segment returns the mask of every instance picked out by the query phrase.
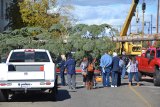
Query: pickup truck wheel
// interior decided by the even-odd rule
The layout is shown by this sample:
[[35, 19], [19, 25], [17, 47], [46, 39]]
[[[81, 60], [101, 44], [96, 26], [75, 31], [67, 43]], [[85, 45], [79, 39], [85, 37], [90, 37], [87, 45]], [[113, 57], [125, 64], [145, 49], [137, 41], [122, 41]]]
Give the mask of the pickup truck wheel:
[[0, 90], [0, 102], [4, 102], [8, 101], [8, 97], [9, 95], [7, 90]]
[[154, 85], [156, 86], [160, 86], [160, 69], [159, 71], [157, 67], [154, 74], [154, 79], [153, 77], [154, 81]]
[[138, 75], [139, 81], [142, 81], [142, 74], [139, 70], [138, 72]]

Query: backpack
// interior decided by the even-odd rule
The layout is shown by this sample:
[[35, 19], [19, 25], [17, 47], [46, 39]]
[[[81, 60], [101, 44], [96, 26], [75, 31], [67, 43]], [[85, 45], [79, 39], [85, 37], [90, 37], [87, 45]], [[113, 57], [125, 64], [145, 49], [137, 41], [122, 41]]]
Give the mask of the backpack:
[[88, 63], [87, 71], [92, 72], [94, 71], [94, 66], [91, 62], [89, 65]]

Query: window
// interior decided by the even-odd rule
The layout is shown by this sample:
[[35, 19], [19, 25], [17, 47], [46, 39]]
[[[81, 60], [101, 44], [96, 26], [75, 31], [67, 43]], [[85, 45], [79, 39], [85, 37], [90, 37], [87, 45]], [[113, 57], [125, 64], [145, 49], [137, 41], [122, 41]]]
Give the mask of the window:
[[24, 52], [13, 52], [10, 58], [9, 62], [24, 62], [24, 58], [25, 56]]
[[46, 52], [13, 52], [10, 58], [9, 62], [50, 62], [49, 58]]
[[46, 52], [35, 52], [35, 62], [50, 62], [49, 59], [49, 58]]
[[146, 58], [149, 58], [150, 54], [150, 50], [147, 50], [147, 51], [145, 55]]

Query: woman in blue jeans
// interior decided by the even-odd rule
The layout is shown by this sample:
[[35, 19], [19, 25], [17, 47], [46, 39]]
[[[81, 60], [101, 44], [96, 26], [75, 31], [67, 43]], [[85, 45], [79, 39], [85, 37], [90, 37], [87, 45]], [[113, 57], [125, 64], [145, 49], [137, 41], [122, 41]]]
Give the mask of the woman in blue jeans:
[[128, 71], [129, 75], [128, 73], [129, 79], [129, 86], [133, 85], [132, 84], [133, 75], [134, 77], [135, 75], [135, 79], [137, 83], [137, 86], [140, 86], [139, 82], [138, 73], [138, 60], [137, 62], [134, 56], [130, 61], [127, 66], [128, 66]]

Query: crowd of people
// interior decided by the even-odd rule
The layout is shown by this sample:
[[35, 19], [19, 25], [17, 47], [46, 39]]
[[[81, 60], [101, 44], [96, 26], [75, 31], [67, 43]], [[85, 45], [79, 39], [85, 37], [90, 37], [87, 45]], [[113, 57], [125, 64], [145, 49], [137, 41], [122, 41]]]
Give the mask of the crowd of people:
[[[109, 52], [106, 52], [101, 56], [100, 61], [100, 65], [99, 63], [100, 71], [101, 71], [100, 74], [102, 77], [102, 81], [103, 87], [117, 87], [121, 85], [121, 79], [124, 79], [127, 71], [128, 75], [128, 85], [131, 86], [132, 84], [133, 76], [134, 76], [137, 83], [137, 86], [140, 86], [139, 82], [138, 73], [138, 63], [135, 58], [136, 57], [130, 56], [126, 56], [124, 51], [121, 56], [118, 56], [116, 52], [112, 52], [114, 53], [111, 55], [107, 53]], [[61, 85], [65, 86], [68, 85], [70, 91], [71, 90], [76, 90], [76, 61], [72, 56], [72, 54], [68, 54], [67, 57], [67, 59], [65, 55], [61, 55], [61, 61], [59, 64], [60, 69]], [[89, 56], [84, 56], [82, 60], [80, 65], [82, 77], [83, 77], [83, 86], [84, 86], [89, 90], [91, 90], [93, 88], [93, 84], [95, 81], [95, 74], [94, 76], [95, 64], [96, 60]], [[67, 83], [65, 79], [65, 74], [64, 72], [68, 73], [67, 74]]]

